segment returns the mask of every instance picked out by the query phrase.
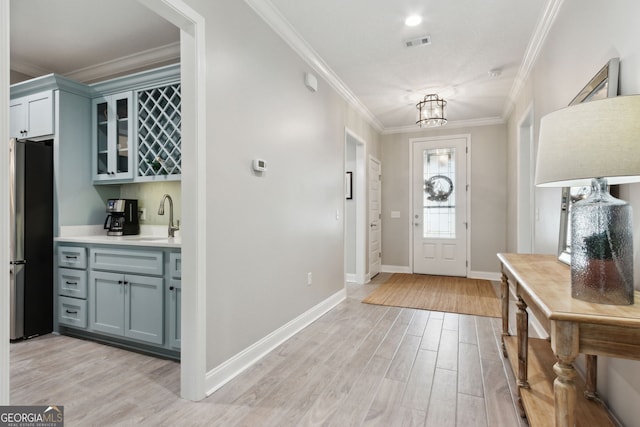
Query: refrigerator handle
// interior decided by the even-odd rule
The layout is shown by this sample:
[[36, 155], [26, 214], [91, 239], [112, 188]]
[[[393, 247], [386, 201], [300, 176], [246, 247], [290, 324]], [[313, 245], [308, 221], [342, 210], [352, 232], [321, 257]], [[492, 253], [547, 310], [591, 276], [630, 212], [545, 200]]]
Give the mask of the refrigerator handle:
[[26, 264], [26, 260], [18, 260], [14, 261], [10, 261], [10, 265], [24, 265]]

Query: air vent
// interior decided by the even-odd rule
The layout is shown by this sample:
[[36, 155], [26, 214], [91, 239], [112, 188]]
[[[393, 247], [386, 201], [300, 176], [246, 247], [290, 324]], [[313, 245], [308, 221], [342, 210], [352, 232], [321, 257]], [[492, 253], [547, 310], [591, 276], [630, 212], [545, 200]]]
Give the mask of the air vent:
[[413, 47], [432, 44], [431, 43], [431, 39], [430, 35], [426, 35], [415, 39], [407, 40], [405, 42], [405, 46], [408, 47]]

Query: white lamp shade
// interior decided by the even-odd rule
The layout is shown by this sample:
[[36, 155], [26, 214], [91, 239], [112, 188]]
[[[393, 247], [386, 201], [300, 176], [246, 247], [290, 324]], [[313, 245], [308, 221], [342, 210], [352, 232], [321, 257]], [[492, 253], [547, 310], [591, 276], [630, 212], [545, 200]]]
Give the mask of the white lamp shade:
[[558, 187], [590, 185], [592, 178], [606, 178], [609, 184], [622, 184], [640, 181], [640, 95], [607, 98], [579, 104], [556, 111], [541, 118], [535, 180], [536, 186]]

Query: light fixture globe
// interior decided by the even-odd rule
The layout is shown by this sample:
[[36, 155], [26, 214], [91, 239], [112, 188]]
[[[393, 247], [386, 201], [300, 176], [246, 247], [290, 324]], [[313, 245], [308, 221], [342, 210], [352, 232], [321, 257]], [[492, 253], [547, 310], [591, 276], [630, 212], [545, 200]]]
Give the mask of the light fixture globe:
[[418, 113], [418, 117], [416, 124], [420, 127], [430, 127], [441, 126], [447, 123], [447, 120], [445, 116], [445, 107], [447, 102], [436, 94], [427, 94], [416, 106]]

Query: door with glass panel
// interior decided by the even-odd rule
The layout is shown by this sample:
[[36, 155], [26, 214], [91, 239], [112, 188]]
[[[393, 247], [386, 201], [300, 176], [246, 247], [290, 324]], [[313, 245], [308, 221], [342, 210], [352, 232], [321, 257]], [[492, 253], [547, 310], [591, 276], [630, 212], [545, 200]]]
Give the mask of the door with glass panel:
[[467, 270], [467, 160], [467, 137], [448, 137], [443, 138], [414, 141], [412, 149], [413, 173], [412, 183], [413, 199], [413, 273], [455, 276], [466, 276]]

